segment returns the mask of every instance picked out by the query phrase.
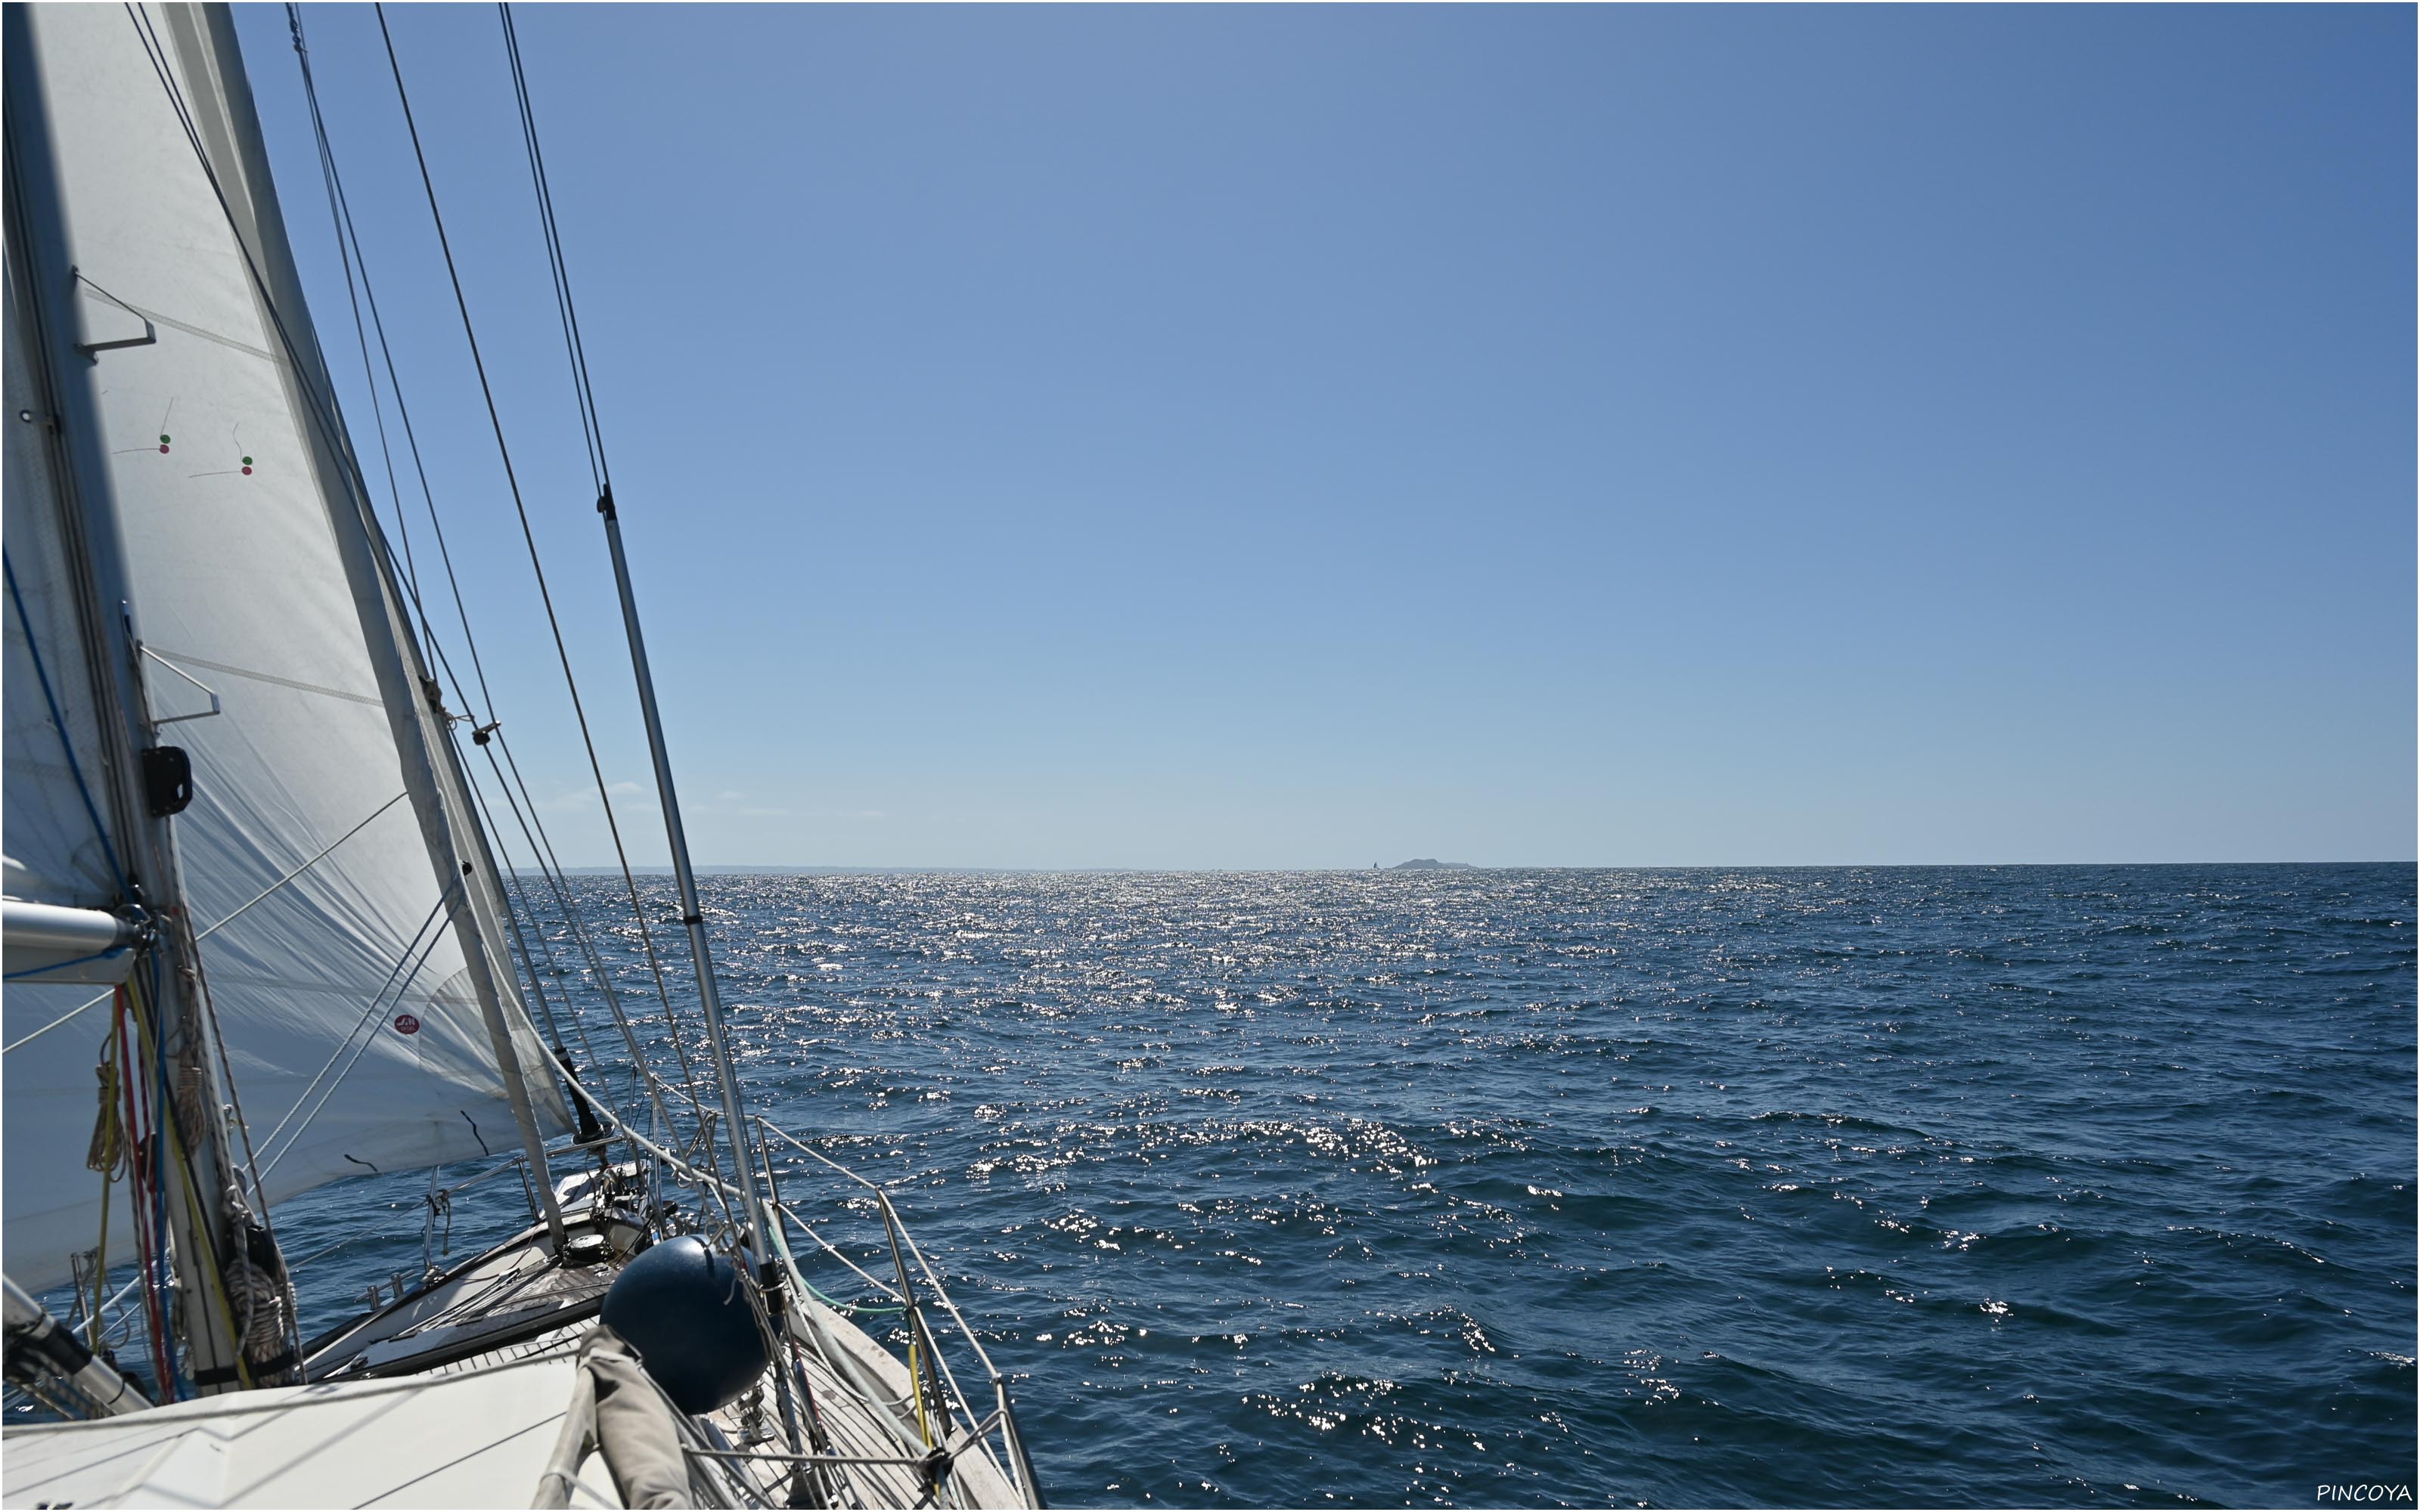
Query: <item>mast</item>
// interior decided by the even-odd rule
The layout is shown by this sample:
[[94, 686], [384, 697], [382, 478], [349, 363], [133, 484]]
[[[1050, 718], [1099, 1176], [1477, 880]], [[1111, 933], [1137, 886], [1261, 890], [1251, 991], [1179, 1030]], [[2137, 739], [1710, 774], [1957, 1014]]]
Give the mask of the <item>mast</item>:
[[674, 867], [684, 924], [695, 964], [701, 1003], [718, 1074], [723, 1116], [748, 1217], [748, 1236], [753, 1270], [761, 1285], [768, 1285], [775, 1273], [749, 1150], [744, 1104], [727, 1046], [715, 977], [658, 705], [610, 483], [603, 489], [597, 504], [607, 535]]
[[14, 314], [29, 320], [36, 373], [56, 409], [50, 419], [58, 487], [57, 524], [70, 563], [93, 686], [85, 692], [101, 715], [101, 785], [127, 898], [165, 924], [148, 952], [151, 1039], [145, 1071], [157, 1099], [164, 1207], [177, 1281], [176, 1297], [194, 1383], [206, 1396], [248, 1382], [219, 1257], [242, 1255], [239, 1190], [219, 1111], [227, 1102], [206, 1047], [210, 1031], [168, 817], [182, 805], [147, 793], [146, 768], [166, 746], [148, 710], [98, 396], [111, 351], [78, 347], [80, 291], [64, 223], [46, 94], [25, 7], [6, 8], [8, 245], [25, 301]]

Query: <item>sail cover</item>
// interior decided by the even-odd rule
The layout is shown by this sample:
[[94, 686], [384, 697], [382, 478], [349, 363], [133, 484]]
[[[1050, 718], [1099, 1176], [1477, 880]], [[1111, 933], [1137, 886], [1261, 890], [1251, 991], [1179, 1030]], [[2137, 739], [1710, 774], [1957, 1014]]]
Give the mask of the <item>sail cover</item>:
[[[569, 1118], [513, 980], [489, 882], [441, 875], [440, 854], [486, 854], [360, 499], [317, 355], [228, 17], [217, 7], [24, 7], [35, 76], [8, 79], [43, 111], [74, 288], [43, 291], [72, 305], [96, 342], [150, 333], [151, 340], [96, 351], [87, 371], [107, 455], [106, 499], [85, 501], [120, 536], [151, 717], [220, 712], [160, 726], [156, 737], [188, 751], [195, 796], [172, 825], [183, 889], [245, 1123], [271, 1201], [334, 1179], [515, 1149], [517, 1132], [466, 950], [485, 952], [542, 1130], [565, 1132]], [[63, 1243], [89, 1249], [99, 1222], [99, 1180], [82, 1168], [105, 1010], [7, 1057], [6, 1264], [26, 1285], [65, 1273]], [[20, 1100], [72, 1090], [61, 1137], [21, 1143]], [[17, 645], [9, 642], [9, 855], [17, 854]], [[40, 1024], [11, 987], [6, 1016], [10, 1041]], [[27, 827], [59, 869], [58, 823]], [[21, 476], [12, 448], [7, 486], [13, 505]], [[20, 518], [10, 508], [8, 552], [17, 559]]]

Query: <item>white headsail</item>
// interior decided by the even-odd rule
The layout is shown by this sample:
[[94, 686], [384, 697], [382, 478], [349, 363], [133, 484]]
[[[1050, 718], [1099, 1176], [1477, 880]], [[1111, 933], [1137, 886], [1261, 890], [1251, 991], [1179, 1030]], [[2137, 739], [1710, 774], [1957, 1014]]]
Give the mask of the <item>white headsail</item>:
[[[84, 323], [80, 342], [130, 341], [96, 351], [60, 381], [85, 384], [98, 426], [78, 455], [102, 459], [80, 503], [121, 550], [155, 738], [190, 753], [194, 798], [173, 825], [182, 888], [235, 1084], [272, 1201], [333, 1179], [513, 1149], [519, 1136], [479, 980], [487, 975], [540, 1126], [560, 1133], [569, 1119], [511, 974], [493, 879], [457, 865], [487, 854], [328, 395], [227, 16], [216, 7], [27, 7], [33, 76], [10, 75], [9, 91], [37, 91], [72, 284], [35, 293]], [[28, 1286], [64, 1276], [68, 1252], [92, 1246], [101, 1182], [82, 1166], [105, 1006], [7, 1056], [6, 1265]], [[47, 759], [20, 728], [20, 649], [12, 612], [8, 651], [8, 855], [87, 902], [110, 879], [92, 871], [77, 811], [59, 812], [51, 777], [20, 827], [19, 764]], [[96, 991], [10, 985], [6, 1010], [10, 1042]], [[38, 561], [41, 536], [16, 505], [39, 482], [8, 450], [10, 563]]]

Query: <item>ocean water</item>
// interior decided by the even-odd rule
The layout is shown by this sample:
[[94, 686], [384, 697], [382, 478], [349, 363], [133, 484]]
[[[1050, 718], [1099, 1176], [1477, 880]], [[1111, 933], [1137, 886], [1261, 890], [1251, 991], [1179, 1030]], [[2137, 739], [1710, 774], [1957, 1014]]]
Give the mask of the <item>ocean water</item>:
[[[2313, 1504], [2320, 1482], [2412, 1481], [2415, 1451], [2414, 872], [2392, 866], [708, 877], [705, 886], [753, 1106], [892, 1191], [1014, 1388], [1045, 1489], [1057, 1504]], [[300, 1269], [312, 1324], [338, 1318], [369, 1280], [420, 1263], [423, 1176], [328, 1187], [280, 1211], [288, 1255], [354, 1241]], [[573, 879], [628, 1001], [654, 1003], [616, 879]], [[612, 1032], [551, 905], [535, 916], [613, 1091]], [[509, 1176], [455, 1199], [456, 1256], [525, 1211]], [[865, 1213], [791, 1162], [783, 1193], [865, 1234]], [[675, 915], [667, 882], [647, 878], [651, 913]]]

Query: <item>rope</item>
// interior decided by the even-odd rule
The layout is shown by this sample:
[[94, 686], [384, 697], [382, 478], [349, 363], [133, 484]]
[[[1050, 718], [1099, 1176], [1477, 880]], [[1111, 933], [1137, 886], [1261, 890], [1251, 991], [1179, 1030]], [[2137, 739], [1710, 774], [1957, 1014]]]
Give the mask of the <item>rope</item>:
[[117, 946], [102, 951], [18, 972], [0, 974], [0, 980], [11, 981], [37, 978], [48, 973], [65, 969], [69, 967], [114, 958], [124, 953], [130, 947]]
[[146, 1321], [163, 1400], [174, 1401], [178, 1395], [162, 1295], [163, 1288], [161, 1234], [164, 1227], [164, 1207], [157, 1168], [156, 1132], [142, 1115], [149, 1111], [149, 1078], [138, 1073], [127, 1023], [133, 1018], [139, 1030], [132, 987], [123, 984], [116, 990], [114, 1029], [121, 1065], [128, 1072], [122, 1079], [127, 1113], [124, 1126], [137, 1151], [148, 1151], [147, 1159], [130, 1158], [131, 1203], [136, 1223], [135, 1240], [140, 1276], [148, 1281], [144, 1293]]

